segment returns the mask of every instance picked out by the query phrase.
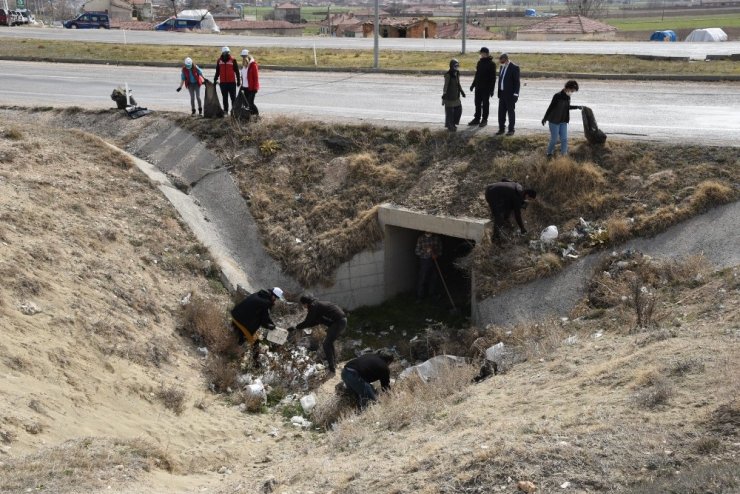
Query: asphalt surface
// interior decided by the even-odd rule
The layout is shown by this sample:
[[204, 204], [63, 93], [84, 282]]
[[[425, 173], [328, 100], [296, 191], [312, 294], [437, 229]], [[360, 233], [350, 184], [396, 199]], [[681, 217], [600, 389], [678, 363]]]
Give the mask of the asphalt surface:
[[[702, 144], [740, 146], [740, 83], [641, 82], [635, 81], [583, 81], [579, 92], [572, 99], [572, 104], [592, 107], [601, 128], [611, 137]], [[443, 110], [440, 97], [443, 83], [441, 76], [405, 76], [401, 75], [262, 71], [261, 86], [256, 102], [263, 115], [283, 115], [327, 121], [369, 122], [390, 125], [443, 127]], [[0, 71], [3, 75], [0, 87], [0, 104], [31, 106], [78, 106], [90, 109], [111, 108], [110, 94], [115, 87], [127, 81], [139, 105], [157, 110], [189, 111], [189, 98], [186, 91], [174, 92], [179, 83], [179, 71], [173, 68], [135, 67], [0, 61]], [[553, 94], [562, 88], [562, 80], [537, 79], [523, 82], [517, 113], [517, 131], [546, 133], [540, 122]], [[497, 130], [497, 100], [493, 99], [490, 126], [484, 129], [461, 127], [464, 131], [493, 133]], [[572, 111], [571, 136], [582, 136], [580, 112]], [[463, 100], [463, 124], [473, 116], [473, 94]], [[473, 78], [463, 77], [463, 85], [466, 89]], [[213, 74], [207, 70], [206, 76], [211, 79]]]
[[[246, 36], [227, 34], [206, 34], [145, 31], [99, 30], [74, 30], [55, 28], [18, 27], [14, 28], [0, 28], [0, 37], [103, 42], [110, 43], [163, 44], [207, 46], [229, 45], [233, 49], [245, 47], [257, 51], [260, 47], [317, 48], [373, 50], [373, 38], [335, 38], [314, 36], [291, 37]], [[488, 40], [484, 41], [467, 40], [467, 51], [477, 51], [483, 44], [494, 52], [529, 53], [612, 54], [623, 54], [677, 57], [686, 57], [703, 60], [708, 55], [740, 54], [740, 40], [719, 43], [679, 42], [672, 43], [620, 41], [616, 42], [592, 41], [545, 42], [537, 41]], [[380, 38], [380, 49], [407, 51], [436, 51], [460, 53], [462, 40], [404, 38]]]

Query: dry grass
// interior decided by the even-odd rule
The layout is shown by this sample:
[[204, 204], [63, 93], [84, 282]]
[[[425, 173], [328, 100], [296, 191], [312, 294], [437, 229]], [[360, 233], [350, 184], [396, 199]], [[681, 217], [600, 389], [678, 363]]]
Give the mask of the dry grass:
[[208, 357], [205, 365], [203, 369], [203, 373], [209, 388], [218, 393], [225, 393], [236, 388], [237, 378], [240, 370], [239, 363], [235, 360], [224, 357], [225, 356], [211, 353]]
[[157, 398], [161, 401], [166, 408], [172, 411], [177, 415], [182, 414], [185, 409], [186, 400], [187, 396], [185, 391], [182, 388], [175, 385], [166, 386], [162, 384], [156, 394]]
[[222, 355], [234, 355], [239, 354], [236, 337], [228, 326], [226, 308], [212, 300], [204, 298], [198, 295], [193, 295], [189, 303], [183, 307], [181, 317], [181, 329], [192, 338], [196, 345], [206, 347], [212, 352]]
[[4, 138], [16, 141], [24, 140], [24, 135], [22, 131], [16, 127], [11, 127], [2, 131], [2, 135]]
[[157, 469], [172, 471], [174, 466], [173, 460], [157, 447], [141, 439], [129, 440], [102, 438], [86, 438], [78, 440], [71, 440], [52, 448], [46, 448], [35, 454], [9, 458], [0, 463], [0, 492], [24, 492], [40, 490], [59, 493], [88, 492], [101, 490], [114, 481], [120, 482], [134, 480], [143, 472], [147, 472]]

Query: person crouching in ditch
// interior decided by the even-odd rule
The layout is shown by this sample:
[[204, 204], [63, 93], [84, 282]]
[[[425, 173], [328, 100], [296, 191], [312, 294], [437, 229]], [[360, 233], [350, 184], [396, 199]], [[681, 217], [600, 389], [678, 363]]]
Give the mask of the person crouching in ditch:
[[527, 207], [527, 199], [536, 199], [536, 191], [532, 189], [524, 189], [521, 184], [503, 179], [504, 181], [488, 185], [485, 190], [485, 198], [488, 204], [494, 223], [494, 228], [492, 236], [492, 242], [499, 242], [501, 239], [501, 230], [503, 226], [511, 227], [510, 218], [512, 212], [523, 236], [527, 233], [521, 215], [521, 210]]
[[392, 354], [384, 352], [363, 355], [348, 362], [344, 367], [341, 374], [342, 382], [355, 394], [359, 408], [364, 409], [371, 402], [377, 401], [377, 395], [371, 383], [376, 381], [380, 381], [382, 391], [390, 391], [390, 370], [389, 365], [394, 359]]
[[289, 332], [306, 328], [310, 328], [320, 324], [327, 325], [327, 332], [323, 342], [322, 346], [328, 365], [328, 377], [333, 377], [336, 371], [336, 359], [334, 343], [340, 334], [346, 329], [347, 323], [347, 317], [340, 307], [333, 303], [324, 301], [319, 301], [308, 295], [304, 295], [300, 297], [300, 302], [307, 311], [307, 314], [304, 321], [293, 327], [288, 328]]
[[267, 290], [263, 289], [248, 296], [231, 310], [232, 322], [232, 327], [238, 338], [238, 342], [240, 346], [247, 342], [252, 346], [253, 365], [259, 369], [259, 340], [256, 332], [262, 327], [269, 329], [274, 329], [275, 325], [270, 316], [270, 310], [278, 299], [285, 301], [283, 292], [278, 286]]

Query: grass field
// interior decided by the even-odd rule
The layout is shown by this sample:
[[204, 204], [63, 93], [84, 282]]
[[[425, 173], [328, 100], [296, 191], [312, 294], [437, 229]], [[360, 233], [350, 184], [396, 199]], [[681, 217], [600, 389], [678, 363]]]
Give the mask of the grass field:
[[683, 29], [692, 29], [712, 27], [731, 28], [740, 28], [740, 14], [724, 14], [720, 15], [706, 15], [702, 16], [698, 15], [674, 17], [665, 17], [662, 21], [660, 17], [647, 17], [627, 18], [621, 19], [615, 18], [611, 18], [604, 20], [609, 24], [616, 27], [621, 31], [648, 31], [672, 29], [672, 30]]
[[[124, 46], [105, 43], [94, 43], [6, 39], [0, 46], [0, 56], [20, 56], [52, 58], [59, 61], [67, 59], [123, 61], [177, 63], [189, 55], [197, 64], [206, 65], [214, 64], [219, 51], [213, 47], [187, 46], [137, 45]], [[511, 54], [513, 59], [527, 72], [634, 74], [681, 74], [740, 75], [740, 64], [730, 61], [694, 62], [659, 60], [641, 60], [633, 56], [617, 55], [603, 55]], [[459, 57], [462, 70], [474, 70], [478, 57], [474, 52], [461, 57], [459, 53], [427, 52], [383, 51], [380, 55], [380, 67], [392, 69], [447, 70], [449, 58]], [[313, 51], [309, 49], [277, 48], [262, 48], [253, 52], [260, 64], [285, 66], [306, 67], [314, 65]], [[318, 66], [332, 68], [370, 68], [373, 63], [373, 51], [336, 50], [320, 49], [317, 53]], [[244, 37], [245, 45], [249, 49], [249, 37]]]

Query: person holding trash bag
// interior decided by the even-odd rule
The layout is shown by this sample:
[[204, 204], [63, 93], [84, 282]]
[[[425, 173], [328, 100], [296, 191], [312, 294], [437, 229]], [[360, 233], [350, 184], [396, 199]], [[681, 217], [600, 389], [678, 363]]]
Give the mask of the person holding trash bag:
[[556, 143], [560, 139], [560, 152], [561, 156], [566, 156], [568, 149], [568, 132], [569, 114], [570, 110], [581, 110], [581, 106], [574, 106], [570, 105], [571, 95], [579, 90], [578, 82], [574, 80], [570, 80], [565, 83], [564, 89], [554, 95], [550, 104], [541, 123], [549, 122], [550, 140], [547, 149], [547, 160], [552, 159]]
[[224, 111], [224, 116], [228, 115], [229, 111], [229, 101], [231, 101], [232, 107], [236, 96], [236, 89], [241, 83], [241, 79], [237, 61], [231, 56], [229, 47], [225, 45], [222, 49], [222, 53], [216, 64], [216, 70], [214, 78], [214, 84], [218, 83], [219, 77], [221, 81], [220, 86], [222, 95]]
[[322, 346], [328, 365], [328, 371], [330, 376], [334, 375], [336, 371], [336, 358], [335, 354], [334, 343], [340, 334], [346, 329], [347, 323], [347, 319], [346, 315], [340, 307], [333, 303], [324, 301], [319, 301], [309, 295], [304, 295], [300, 297], [300, 302], [307, 311], [304, 321], [293, 327], [288, 328], [288, 332], [298, 329], [310, 328], [320, 324], [327, 325], [327, 332], [323, 342]]
[[263, 289], [248, 296], [231, 310], [232, 322], [232, 327], [238, 338], [239, 345], [243, 345], [246, 342], [252, 345], [252, 354], [255, 367], [259, 367], [259, 341], [256, 335], [257, 331], [262, 327], [269, 329], [274, 329], [275, 325], [270, 316], [270, 310], [278, 299], [285, 301], [283, 290], [278, 287], [275, 287], [268, 290]]
[[359, 408], [364, 409], [370, 401], [377, 401], [377, 395], [371, 383], [376, 381], [380, 381], [382, 391], [390, 391], [390, 370], [389, 365], [394, 359], [392, 354], [385, 352], [378, 353], [372, 353], [363, 355], [348, 362], [344, 367], [341, 374], [342, 381], [355, 394]]
[[184, 59], [184, 63], [181, 72], [181, 81], [179, 86], [176, 91], [179, 93], [184, 85], [189, 91], [191, 104], [191, 115], [195, 115], [195, 101], [197, 97], [198, 109], [198, 114], [202, 115], [202, 105], [200, 93], [201, 86], [204, 84], [204, 78], [202, 70], [198, 66], [193, 63], [192, 58], [188, 57]]
[[511, 226], [510, 221], [511, 214], [514, 213], [515, 218], [520, 229], [522, 235], [527, 233], [522, 220], [521, 214], [521, 210], [527, 207], [527, 199], [536, 199], [536, 191], [532, 189], [524, 189], [521, 184], [512, 181], [504, 180], [503, 181], [488, 185], [485, 190], [485, 198], [489, 206], [494, 222], [494, 229], [492, 237], [492, 241], [499, 241], [501, 237], [501, 229], [503, 225]]
[[449, 69], [444, 76], [444, 84], [442, 98], [442, 104], [445, 108], [445, 127], [451, 132], [456, 132], [462, 113], [462, 105], [460, 100], [460, 96], [465, 97], [465, 95], [460, 84], [459, 75], [459, 62], [455, 59], [451, 59], [449, 65]]
[[243, 49], [241, 53], [242, 59], [242, 66], [240, 71], [242, 82], [241, 89], [244, 93], [248, 101], [250, 112], [254, 117], [259, 117], [259, 111], [254, 102], [256, 95], [260, 88], [259, 81], [259, 68], [254, 58], [249, 53], [248, 49]]

